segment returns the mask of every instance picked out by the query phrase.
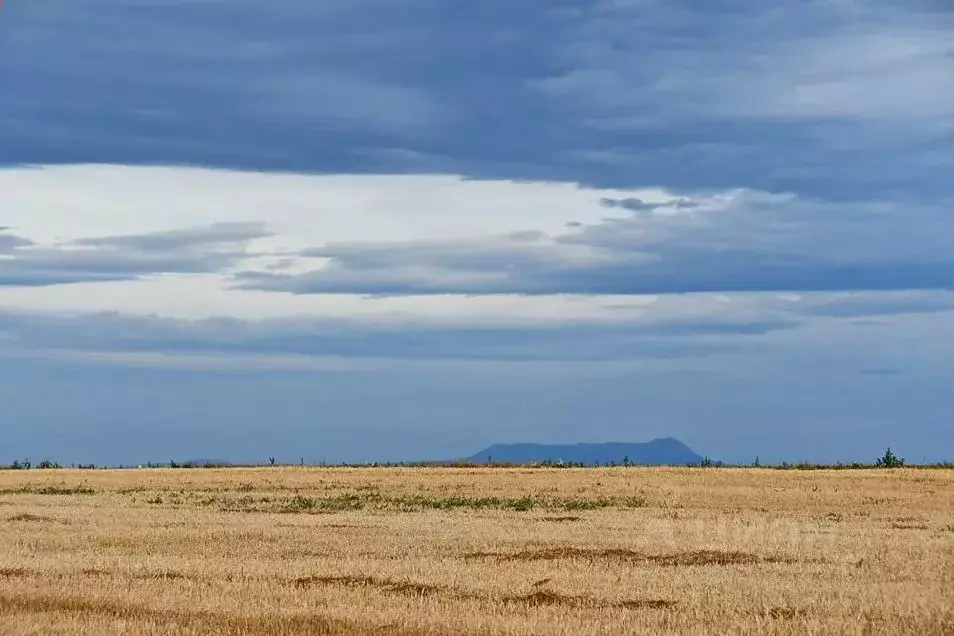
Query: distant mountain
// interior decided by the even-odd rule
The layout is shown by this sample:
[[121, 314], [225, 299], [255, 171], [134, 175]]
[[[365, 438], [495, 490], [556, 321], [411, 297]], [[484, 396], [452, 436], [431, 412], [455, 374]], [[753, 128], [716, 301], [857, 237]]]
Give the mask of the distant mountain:
[[495, 444], [463, 461], [478, 463], [498, 462], [519, 464], [548, 461], [553, 462], [581, 463], [590, 465], [615, 463], [622, 464], [627, 458], [630, 463], [638, 465], [676, 465], [699, 464], [704, 459], [681, 442], [673, 438], [663, 438], [644, 443], [611, 443], [560, 445], [528, 444]]

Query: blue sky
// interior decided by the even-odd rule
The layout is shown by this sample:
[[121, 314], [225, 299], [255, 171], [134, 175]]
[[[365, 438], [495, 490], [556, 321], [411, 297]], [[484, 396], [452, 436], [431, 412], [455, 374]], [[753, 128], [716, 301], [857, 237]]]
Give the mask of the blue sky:
[[5, 433], [0, 460], [48, 455], [64, 461], [130, 462], [196, 456], [329, 460], [445, 458], [470, 454], [491, 443], [633, 441], [675, 435], [700, 452], [731, 461], [868, 460], [889, 444], [913, 461], [951, 460], [954, 352], [954, 9], [939, 1], [815, 0], [805, 2], [606, 0], [455, 3], [432, 1], [354, 0], [348, 3], [142, 0], [10, 0], [0, 16], [0, 391]]

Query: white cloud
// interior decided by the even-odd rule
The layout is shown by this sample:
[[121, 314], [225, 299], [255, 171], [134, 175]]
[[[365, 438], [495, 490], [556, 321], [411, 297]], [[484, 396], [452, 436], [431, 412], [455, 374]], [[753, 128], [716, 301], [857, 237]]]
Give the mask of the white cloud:
[[580, 188], [574, 184], [468, 180], [446, 175], [317, 176], [169, 167], [137, 167], [106, 165], [75, 165], [0, 169], [0, 187], [4, 193], [3, 223], [41, 243], [97, 236], [170, 231], [222, 222], [264, 222], [281, 233], [281, 239], [270, 243], [278, 247], [303, 248], [327, 242], [472, 238], [478, 236], [536, 229], [558, 234], [568, 221], [595, 222], [606, 216], [623, 216], [598, 205], [601, 197], [635, 197], [653, 201], [669, 198], [663, 190], [644, 189], [628, 191]]
[[[941, 288], [951, 269], [949, 246], [954, 230], [943, 206], [886, 202], [834, 203], [742, 189], [708, 195], [673, 193], [657, 189], [628, 191], [585, 188], [570, 184], [464, 180], [453, 176], [309, 176], [220, 171], [191, 168], [153, 168], [95, 165], [0, 170], [0, 187], [5, 193], [0, 269], [8, 273], [0, 304], [6, 308], [74, 312], [116, 311], [188, 318], [229, 316], [252, 320], [296, 316], [452, 323], [615, 322], [639, 317], [661, 294], [695, 292], [889, 291]], [[43, 285], [72, 277], [81, 284], [31, 287], [29, 276], [48, 276]]]
[[[238, 172], [192, 168], [85, 165], [0, 169], [0, 191], [5, 192], [0, 222], [9, 227], [4, 244], [11, 249], [30, 239], [43, 251], [68, 243], [137, 245], [166, 244], [215, 231], [254, 229], [264, 237], [250, 237], [243, 267], [267, 272], [273, 266], [286, 273], [311, 268], [321, 259], [297, 257], [297, 251], [329, 244], [416, 241], [466, 241], [529, 230], [557, 235], [568, 232], [567, 222], [595, 223], [608, 216], [625, 216], [629, 212], [602, 207], [600, 199], [634, 197], [656, 202], [669, 197], [663, 190], [592, 190], [569, 184], [466, 180], [453, 176], [315, 176]], [[230, 289], [225, 262], [221, 272], [194, 271], [150, 277], [145, 269], [143, 280], [55, 286], [50, 288], [10, 287], [0, 289], [0, 306], [63, 311], [112, 310], [189, 317], [224, 315], [258, 318], [304, 314], [328, 316], [419, 315], [445, 320], [576, 320], [618, 315], [605, 310], [606, 304], [620, 305], [619, 299], [521, 298], [401, 298], [374, 301], [347, 294], [307, 298]], [[628, 302], [638, 306], [648, 301], [636, 299]]]

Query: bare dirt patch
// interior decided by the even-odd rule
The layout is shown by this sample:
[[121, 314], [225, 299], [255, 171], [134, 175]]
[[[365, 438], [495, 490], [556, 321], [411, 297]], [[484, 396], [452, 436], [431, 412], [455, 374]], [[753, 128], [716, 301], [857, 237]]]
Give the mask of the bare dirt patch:
[[560, 606], [575, 608], [591, 607], [602, 608], [647, 609], [664, 609], [674, 607], [677, 603], [673, 601], [649, 599], [629, 600], [617, 602], [583, 596], [570, 596], [543, 589], [552, 579], [544, 579], [533, 584], [534, 591], [524, 595], [514, 595], [499, 597], [472, 593], [454, 588], [407, 581], [398, 581], [359, 576], [315, 576], [296, 579], [292, 584], [298, 588], [308, 588], [316, 586], [340, 586], [352, 588], [372, 588], [385, 593], [409, 597], [419, 597], [442, 596], [450, 598], [499, 603], [507, 605], [524, 605], [529, 607]]
[[85, 576], [92, 577], [108, 577], [114, 574], [106, 570], [95, 568], [86, 568], [81, 570], [81, 574]]
[[166, 572], [148, 573], [138, 574], [133, 577], [139, 580], [147, 580], [170, 581], [190, 579], [191, 577], [182, 573], [174, 571], [164, 571]]
[[586, 596], [571, 596], [545, 590], [538, 590], [525, 595], [503, 597], [501, 601], [506, 604], [519, 604], [534, 607], [559, 606], [573, 608], [583, 608], [588, 607], [606, 609], [617, 608], [638, 610], [643, 609], [667, 609], [677, 606], [677, 601], [652, 599], [640, 600], [631, 600], [616, 602], [603, 600]]
[[50, 523], [68, 525], [69, 522], [55, 518], [27, 513], [24, 513], [12, 516], [7, 519], [9, 522], [16, 523]]
[[0, 568], [0, 579], [23, 578], [30, 576], [32, 573], [28, 570], [21, 568], [5, 567], [7, 568]]
[[718, 566], [741, 565], [752, 565], [766, 563], [794, 563], [796, 560], [777, 557], [763, 557], [753, 554], [742, 552], [703, 550], [665, 554], [649, 554], [627, 549], [590, 549], [569, 547], [506, 553], [477, 552], [464, 555], [464, 559], [492, 559], [503, 562], [512, 561], [546, 561], [569, 560], [616, 561], [669, 567], [718, 565]]
[[396, 581], [360, 576], [313, 576], [296, 579], [293, 583], [295, 587], [304, 588], [319, 586], [337, 586], [355, 588], [372, 588], [386, 592], [405, 596], [420, 597], [441, 594], [451, 594], [457, 596], [462, 595], [459, 591], [448, 588], [407, 581]]

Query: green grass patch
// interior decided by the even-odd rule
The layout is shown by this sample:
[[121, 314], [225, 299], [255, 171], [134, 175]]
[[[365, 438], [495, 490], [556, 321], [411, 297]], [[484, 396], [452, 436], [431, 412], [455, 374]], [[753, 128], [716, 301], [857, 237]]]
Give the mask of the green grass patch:
[[70, 487], [62, 486], [48, 486], [46, 487], [25, 487], [0, 491], [0, 494], [48, 495], [53, 496], [84, 495], [90, 495], [97, 494], [95, 490], [91, 488], [83, 486], [74, 486]]
[[284, 506], [284, 510], [288, 512], [335, 512], [361, 510], [368, 504], [368, 497], [357, 495], [344, 495], [327, 498], [308, 498], [299, 496], [292, 499]]
[[389, 497], [374, 493], [361, 493], [322, 498], [296, 497], [287, 502], [282, 508], [282, 512], [338, 512], [368, 509], [395, 509], [407, 512], [425, 510], [451, 511], [456, 510], [505, 510], [521, 512], [534, 510], [563, 511], [582, 511], [609, 508], [640, 508], [648, 505], [644, 497], [603, 497], [591, 499], [581, 498], [562, 498], [534, 496], [512, 497], [473, 497], [456, 495], [443, 497], [423, 494]]

